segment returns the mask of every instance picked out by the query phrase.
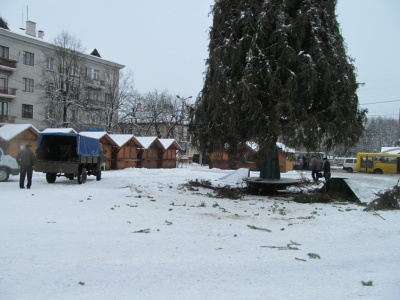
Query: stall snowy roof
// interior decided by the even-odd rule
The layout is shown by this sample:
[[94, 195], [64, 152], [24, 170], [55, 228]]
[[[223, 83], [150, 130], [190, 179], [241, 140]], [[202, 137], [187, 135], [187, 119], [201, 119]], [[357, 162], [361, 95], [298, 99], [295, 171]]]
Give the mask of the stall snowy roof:
[[[294, 153], [296, 152], [295, 149], [287, 147], [286, 145], [280, 142], [277, 142], [276, 145], [278, 148], [287, 153]], [[258, 144], [254, 142], [246, 142], [246, 143], [254, 152], [258, 152], [259, 148]]]
[[109, 135], [114, 142], [120, 147], [124, 146], [128, 141], [133, 140], [137, 145], [141, 145], [140, 144], [137, 140], [136, 137], [131, 134], [109, 134]]
[[294, 153], [296, 152], [295, 149], [287, 147], [286, 145], [280, 142], [277, 142], [276, 145], [278, 148], [283, 149], [281, 150], [287, 153]]
[[108, 135], [109, 134], [105, 131], [81, 131], [83, 132], [79, 132], [79, 134], [85, 136], [94, 138], [99, 139], [100, 139], [106, 135]]
[[80, 135], [89, 137], [94, 138], [100, 141], [101, 140], [103, 139], [102, 144], [104, 144], [103, 140], [104, 141], [106, 140], [113, 145], [117, 145], [116, 141], [114, 141], [106, 131], [83, 131], [78, 133], [80, 134]]
[[136, 137], [136, 138], [139, 143], [141, 147], [141, 148], [146, 149], [150, 148], [154, 143], [157, 143], [159, 147], [163, 147], [163, 146], [160, 142], [157, 137], [153, 136], [149, 136], [151, 137]]
[[77, 131], [76, 131], [72, 128], [47, 128], [42, 131], [42, 133], [77, 133]]
[[1, 127], [0, 128], [0, 136], [3, 140], [8, 141], [15, 137], [22, 132], [26, 130], [32, 130], [37, 136], [40, 133], [38, 129], [36, 129], [33, 125], [29, 124], [6, 124]]
[[181, 150], [181, 148], [177, 141], [174, 139], [158, 139], [164, 148], [166, 150], [170, 148], [172, 146], [174, 146], [176, 149]]

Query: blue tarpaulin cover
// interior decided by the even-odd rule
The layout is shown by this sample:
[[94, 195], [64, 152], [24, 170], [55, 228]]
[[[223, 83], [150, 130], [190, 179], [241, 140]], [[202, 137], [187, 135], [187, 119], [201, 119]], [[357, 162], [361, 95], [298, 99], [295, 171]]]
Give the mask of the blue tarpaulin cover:
[[83, 136], [79, 134], [71, 133], [40, 133], [38, 139], [37, 145], [37, 149], [41, 148], [41, 144], [47, 144], [50, 139], [52, 143], [56, 143], [63, 140], [74, 139], [75, 141], [74, 145], [76, 145], [76, 151], [78, 155], [96, 156], [99, 155], [100, 149], [99, 144], [99, 140], [91, 137]]

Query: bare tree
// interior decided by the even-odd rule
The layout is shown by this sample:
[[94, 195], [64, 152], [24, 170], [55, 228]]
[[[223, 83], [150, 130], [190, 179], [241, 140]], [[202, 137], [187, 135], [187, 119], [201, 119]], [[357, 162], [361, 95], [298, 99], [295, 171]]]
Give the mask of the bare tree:
[[150, 135], [155, 135], [161, 138], [181, 138], [181, 131], [177, 128], [182, 129], [188, 119], [188, 112], [186, 108], [186, 102], [179, 98], [175, 97], [166, 91], [162, 91], [154, 90], [143, 95], [136, 93], [126, 102], [124, 104], [120, 112], [120, 127], [125, 128], [124, 132], [132, 133], [139, 136]]
[[398, 134], [399, 124], [398, 120], [394, 118], [377, 117], [367, 118], [366, 126], [365, 124], [366, 129], [363, 134], [358, 143], [353, 147], [347, 147], [341, 146], [335, 147], [333, 152], [338, 156], [356, 156], [358, 152], [380, 152], [382, 147], [392, 147], [397, 146], [398, 138]]
[[48, 126], [55, 127], [69, 127], [68, 116], [68, 110], [74, 107], [77, 108], [81, 107], [80, 99], [82, 84], [82, 75], [80, 71], [84, 68], [84, 61], [82, 55], [84, 50], [80, 41], [74, 36], [64, 31], [53, 40], [53, 48], [44, 51], [44, 58], [42, 72], [42, 83], [39, 84], [44, 92], [44, 96], [42, 100], [45, 107], [45, 119]]
[[120, 131], [114, 127], [118, 122], [118, 114], [119, 110], [123, 109], [125, 105], [134, 102], [136, 92], [134, 89], [134, 85], [132, 76], [130, 72], [125, 73], [111, 69], [106, 73], [105, 88], [103, 96], [105, 98], [100, 103], [99, 107], [97, 107], [101, 112], [101, 122], [108, 132], [113, 132]]

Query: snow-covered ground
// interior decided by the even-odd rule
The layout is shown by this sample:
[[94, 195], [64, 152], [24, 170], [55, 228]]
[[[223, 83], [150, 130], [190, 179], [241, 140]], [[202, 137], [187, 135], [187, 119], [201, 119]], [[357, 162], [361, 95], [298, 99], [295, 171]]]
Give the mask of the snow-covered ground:
[[[400, 299], [400, 211], [365, 212], [362, 207], [355, 204], [299, 204], [284, 198], [246, 195], [242, 200], [213, 198], [211, 190], [189, 188], [183, 185], [190, 179], [207, 179], [217, 184], [215, 180], [233, 172], [228, 170], [210, 169], [196, 165], [191, 165], [185, 168], [169, 169], [131, 169], [104, 172], [102, 180], [98, 182], [91, 175], [85, 185], [59, 177], [54, 184], [47, 184], [44, 174], [34, 173], [32, 189], [18, 189], [18, 176], [0, 184], [0, 299], [10, 300], [33, 299], [203, 299]], [[393, 187], [397, 182], [398, 176], [347, 173], [333, 170], [333, 176], [353, 178], [370, 189], [380, 190]], [[281, 177], [299, 177], [298, 172], [291, 172]]]

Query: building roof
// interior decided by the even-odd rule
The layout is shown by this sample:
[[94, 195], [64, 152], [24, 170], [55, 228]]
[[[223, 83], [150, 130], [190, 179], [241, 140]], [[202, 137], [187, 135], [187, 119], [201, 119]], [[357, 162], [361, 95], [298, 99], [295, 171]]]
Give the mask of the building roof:
[[31, 130], [38, 135], [39, 135], [39, 130], [36, 129], [33, 125], [29, 124], [6, 124], [1, 127], [0, 128], [0, 136], [4, 141], [8, 141], [12, 139], [22, 132], [26, 130]]
[[[12, 37], [29, 42], [35, 44], [39, 44], [44, 47], [51, 49], [55, 46], [51, 41], [46, 39], [43, 30], [43, 36], [41, 37], [37, 36], [33, 36], [29, 34], [27, 34], [25, 29], [19, 28], [16, 26], [14, 27], [13, 25], [7, 24], [9, 29], [1, 28], [0, 26], [1, 33], [7, 36]], [[109, 64], [114, 66], [120, 69], [122, 69], [126, 66], [107, 59], [102, 58], [99, 56], [93, 55], [85, 50], [83, 54], [85, 57], [85, 59], [94, 60], [103, 64]], [[35, 24], [35, 32], [36, 30], [36, 23], [31, 21], [27, 21]]]

